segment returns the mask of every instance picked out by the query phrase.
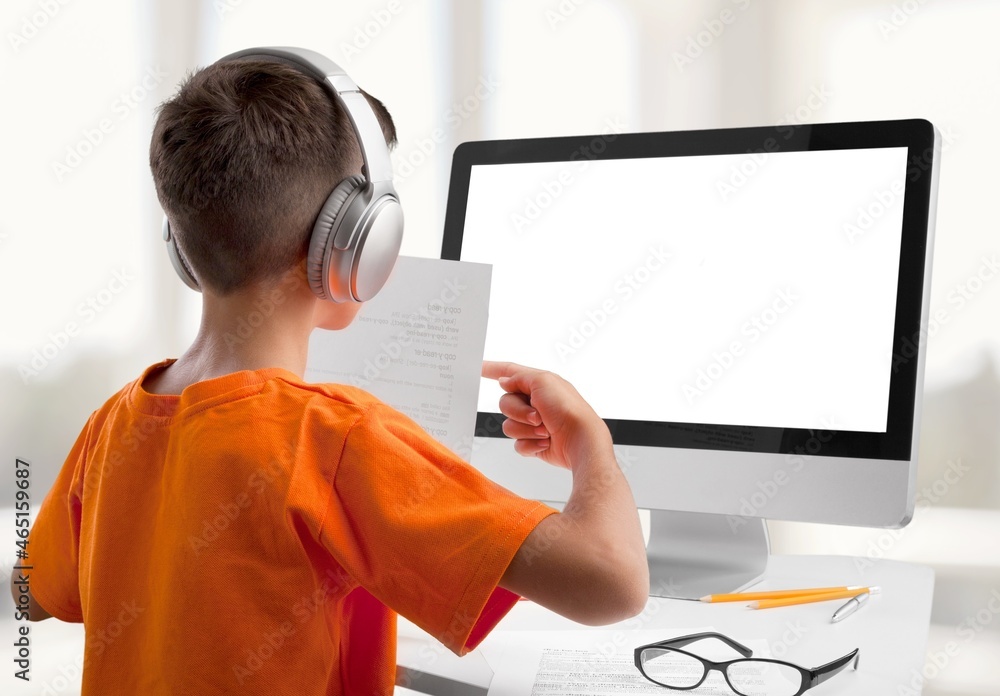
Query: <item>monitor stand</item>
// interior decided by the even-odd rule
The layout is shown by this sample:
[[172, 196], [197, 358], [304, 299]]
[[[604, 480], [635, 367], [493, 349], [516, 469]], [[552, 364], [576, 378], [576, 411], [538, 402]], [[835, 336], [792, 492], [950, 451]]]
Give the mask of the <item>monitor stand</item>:
[[646, 549], [650, 572], [650, 596], [696, 599], [709, 594], [729, 593], [739, 591], [758, 582], [765, 572], [769, 555], [769, 540], [764, 519], [702, 513], [650, 510], [650, 539]]

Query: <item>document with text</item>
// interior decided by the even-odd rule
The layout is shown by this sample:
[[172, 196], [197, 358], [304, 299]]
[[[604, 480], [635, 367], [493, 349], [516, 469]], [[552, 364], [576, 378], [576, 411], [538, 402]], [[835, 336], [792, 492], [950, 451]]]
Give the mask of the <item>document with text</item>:
[[400, 256], [390, 278], [377, 296], [363, 305], [351, 326], [339, 331], [315, 330], [311, 336], [305, 380], [316, 383], [337, 382], [362, 388], [412, 418], [438, 440], [468, 461], [471, 453], [487, 325], [492, 266], [485, 264]]

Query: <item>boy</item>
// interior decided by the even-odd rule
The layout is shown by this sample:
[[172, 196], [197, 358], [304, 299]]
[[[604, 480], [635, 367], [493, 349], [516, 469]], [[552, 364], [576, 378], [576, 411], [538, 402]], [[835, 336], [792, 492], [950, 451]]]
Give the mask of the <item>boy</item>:
[[[82, 621], [86, 628], [82, 694], [391, 694], [395, 671], [395, 614], [400, 612], [461, 655], [475, 647], [521, 595], [579, 622], [600, 625], [639, 613], [649, 592], [645, 551], [632, 495], [615, 461], [608, 429], [572, 386], [554, 375], [508, 363], [484, 363], [483, 375], [501, 382], [504, 429], [520, 454], [573, 470], [573, 495], [562, 514], [492, 484], [398, 412], [355, 387], [303, 383], [309, 334], [314, 328], [339, 329], [351, 323], [361, 304], [320, 301], [305, 281], [307, 245], [318, 210], [337, 183], [362, 169], [360, 145], [343, 111], [313, 78], [281, 62], [252, 58], [219, 62], [192, 75], [159, 113], [149, 153], [154, 180], [174, 237], [203, 293], [203, 316], [198, 336], [182, 357], [154, 364], [91, 415], [43, 505], [30, 535], [31, 575], [11, 578], [19, 591], [30, 588], [30, 617]], [[268, 301], [277, 308], [252, 334], [236, 334], [240, 321]], [[395, 142], [394, 124], [381, 102], [365, 94], [389, 146]], [[402, 504], [416, 488], [423, 493], [418, 504]]]

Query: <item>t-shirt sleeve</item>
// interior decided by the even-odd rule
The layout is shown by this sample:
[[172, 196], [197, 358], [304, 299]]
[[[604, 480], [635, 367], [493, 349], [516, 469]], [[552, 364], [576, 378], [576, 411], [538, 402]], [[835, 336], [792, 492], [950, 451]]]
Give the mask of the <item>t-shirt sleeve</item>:
[[462, 655], [475, 647], [518, 600], [516, 595], [497, 586], [507, 567], [528, 535], [545, 516], [557, 511], [538, 502], [521, 498], [491, 481], [423, 431], [415, 422], [386, 405], [376, 404], [349, 432], [334, 479], [333, 493], [321, 526], [321, 542], [356, 580], [381, 602], [430, 633], [453, 651]]
[[29, 535], [27, 566], [31, 566], [29, 585], [33, 597], [47, 612], [64, 621], [83, 622], [81, 605], [79, 583], [79, 553], [82, 504], [82, 479], [86, 454], [92, 423], [93, 415], [76, 440], [55, 481], [42, 503]]

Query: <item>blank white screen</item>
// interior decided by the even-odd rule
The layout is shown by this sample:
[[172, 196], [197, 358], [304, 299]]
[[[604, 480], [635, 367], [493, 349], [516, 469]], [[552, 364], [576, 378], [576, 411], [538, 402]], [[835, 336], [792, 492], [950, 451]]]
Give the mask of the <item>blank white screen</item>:
[[[572, 382], [603, 418], [884, 432], [886, 427], [907, 148], [874, 149], [771, 153], [766, 158], [734, 155], [483, 165], [472, 167], [461, 259], [494, 264], [486, 358], [513, 361], [558, 372]], [[500, 389], [485, 380], [480, 393], [479, 410], [496, 412]]]

